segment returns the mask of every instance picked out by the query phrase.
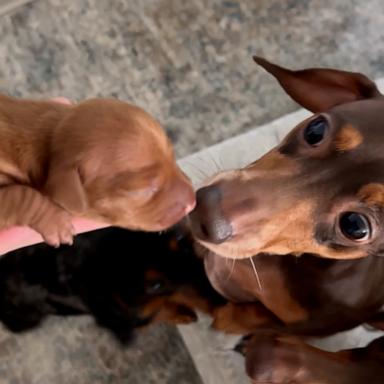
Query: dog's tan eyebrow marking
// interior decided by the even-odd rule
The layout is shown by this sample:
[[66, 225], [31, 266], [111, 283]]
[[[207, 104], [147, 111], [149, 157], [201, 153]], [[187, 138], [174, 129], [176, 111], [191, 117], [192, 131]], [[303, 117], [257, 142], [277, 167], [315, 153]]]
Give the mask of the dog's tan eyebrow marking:
[[384, 206], [384, 184], [376, 183], [371, 183], [362, 187], [358, 192], [358, 197], [366, 203], [370, 205], [379, 205]]
[[363, 141], [363, 137], [359, 130], [350, 124], [345, 124], [337, 134], [334, 141], [335, 146], [338, 151], [349, 151], [359, 146]]

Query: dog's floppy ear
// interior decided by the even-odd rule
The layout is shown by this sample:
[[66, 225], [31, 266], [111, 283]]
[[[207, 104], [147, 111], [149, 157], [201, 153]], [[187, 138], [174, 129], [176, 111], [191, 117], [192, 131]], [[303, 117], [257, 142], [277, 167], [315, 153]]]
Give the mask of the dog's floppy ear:
[[51, 169], [49, 175], [45, 188], [45, 191], [51, 199], [71, 213], [80, 214], [84, 213], [87, 208], [88, 204], [82, 181], [81, 180], [80, 175], [77, 169], [73, 167], [66, 168]]
[[269, 62], [263, 58], [254, 56], [254, 61], [275, 77], [279, 82], [287, 93], [298, 103], [305, 108], [313, 112], [320, 112], [325, 111], [337, 105], [364, 99], [374, 98], [381, 95], [376, 86], [372, 81], [362, 74], [337, 70], [321, 68], [317, 68], [294, 71], [279, 66]]

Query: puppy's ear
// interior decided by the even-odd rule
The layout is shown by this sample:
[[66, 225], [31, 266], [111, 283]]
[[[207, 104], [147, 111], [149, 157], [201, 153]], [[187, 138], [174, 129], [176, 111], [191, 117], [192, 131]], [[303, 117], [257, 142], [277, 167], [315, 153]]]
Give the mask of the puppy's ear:
[[45, 192], [58, 204], [68, 211], [75, 214], [81, 214], [86, 211], [88, 204], [86, 195], [78, 170], [74, 168], [67, 168], [63, 169], [52, 169], [50, 172], [45, 189]]
[[254, 61], [275, 77], [287, 93], [299, 104], [305, 108], [313, 112], [320, 112], [325, 111], [337, 105], [364, 99], [374, 98], [381, 95], [376, 86], [372, 81], [362, 74], [337, 70], [316, 68], [294, 71], [284, 68], [269, 62], [263, 58], [255, 56]]

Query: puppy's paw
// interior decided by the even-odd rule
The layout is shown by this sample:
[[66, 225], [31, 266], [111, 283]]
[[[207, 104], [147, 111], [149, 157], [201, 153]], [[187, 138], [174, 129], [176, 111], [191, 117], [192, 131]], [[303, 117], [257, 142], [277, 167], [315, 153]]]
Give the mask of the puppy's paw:
[[213, 315], [214, 319], [212, 326], [215, 329], [227, 333], [243, 335], [248, 335], [267, 325], [271, 325], [274, 320], [267, 309], [259, 302], [254, 302], [250, 303], [228, 303], [225, 305], [216, 309]]
[[232, 309], [233, 303], [229, 303], [225, 305], [215, 309], [213, 313], [213, 321], [211, 325], [213, 329], [227, 333], [230, 333], [231, 326], [233, 321], [232, 316]]
[[191, 309], [183, 305], [175, 303], [166, 303], [161, 309], [154, 318], [154, 321], [164, 322], [167, 323], [179, 325], [184, 324], [189, 324], [197, 321], [198, 318], [195, 312]]
[[231, 303], [227, 303], [227, 304], [216, 309], [213, 314], [214, 319], [211, 325], [213, 329], [226, 333], [231, 334], [239, 334], [241, 335], [249, 333], [249, 329], [245, 329], [242, 319], [238, 316], [240, 315], [238, 305]]
[[177, 325], [179, 325], [184, 324], [184, 325], [193, 323], [197, 321], [197, 317], [196, 314], [192, 313], [191, 314], [185, 313], [180, 313], [178, 316], [173, 319], [173, 323]]
[[67, 212], [59, 207], [55, 208], [48, 214], [43, 216], [33, 227], [36, 231], [40, 233], [46, 243], [56, 248], [63, 244], [69, 245], [73, 245], [73, 239], [75, 232], [71, 219], [71, 215]]

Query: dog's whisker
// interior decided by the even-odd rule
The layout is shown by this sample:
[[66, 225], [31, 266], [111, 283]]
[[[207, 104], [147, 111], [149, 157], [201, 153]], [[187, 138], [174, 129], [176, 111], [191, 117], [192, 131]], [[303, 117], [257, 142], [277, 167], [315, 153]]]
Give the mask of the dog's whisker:
[[[208, 176], [211, 177], [217, 173], [217, 171], [219, 171], [221, 170], [217, 168], [218, 166], [216, 161], [213, 156], [211, 152], [207, 151], [207, 155], [201, 155], [197, 157], [198, 160], [207, 167], [206, 171], [210, 173], [209, 174]], [[212, 169], [208, 169], [209, 166]]]
[[274, 133], [275, 138], [277, 143], [279, 143], [281, 141], [281, 137], [280, 139], [277, 129]]
[[201, 180], [201, 181], [207, 178], [209, 176], [201, 170], [197, 165], [191, 162], [189, 162], [188, 161], [187, 166], [190, 167], [192, 172], [196, 172], [198, 173], [194, 175]]
[[221, 152], [218, 152], [218, 156], [217, 159], [218, 163], [220, 166], [220, 170], [224, 170], [226, 167], [224, 165], [223, 159], [221, 155]]
[[218, 170], [217, 167], [217, 166], [212, 159], [212, 156], [210, 152], [207, 152], [207, 156], [198, 156], [197, 158], [199, 161], [200, 165], [204, 165], [205, 167], [205, 172], [207, 172], [207, 178], [211, 177], [216, 174]]
[[234, 258], [233, 257], [232, 265], [231, 269], [226, 279], [227, 282], [231, 277], [233, 273], [234, 272], [236, 259]]
[[199, 165], [205, 165], [205, 169], [201, 169], [203, 168], [197, 166], [197, 164], [193, 164], [193, 165], [198, 172], [204, 176], [204, 178], [206, 178], [211, 177], [214, 172], [210, 171], [207, 166], [208, 164], [206, 161], [206, 159], [200, 156], [198, 157], [199, 163]]
[[189, 172], [193, 174], [193, 175], [198, 177], [199, 178], [203, 178], [203, 174], [202, 174], [201, 170], [198, 169], [194, 164], [190, 163], [187, 164], [187, 165], [189, 169]]
[[213, 155], [211, 152], [208, 152], [209, 155], [211, 160], [216, 168], [216, 171], [220, 171], [222, 170], [217, 160]]
[[232, 352], [237, 352], [233, 349], [235, 348], [228, 347], [230, 348], [221, 347], [217, 347], [216, 346], [215, 351], [220, 352], [225, 352], [223, 353]]
[[261, 281], [258, 273], [254, 262], [252, 257], [251, 256], [250, 260], [256, 279], [256, 280], [260, 290], [261, 292], [262, 288]]

